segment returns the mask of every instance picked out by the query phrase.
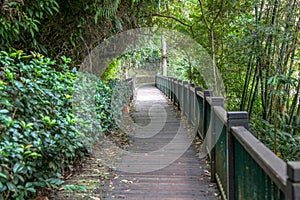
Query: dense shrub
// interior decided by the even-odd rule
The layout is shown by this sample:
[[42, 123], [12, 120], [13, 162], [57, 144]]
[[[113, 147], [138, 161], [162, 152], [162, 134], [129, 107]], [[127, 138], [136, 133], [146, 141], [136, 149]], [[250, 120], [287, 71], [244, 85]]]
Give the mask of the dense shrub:
[[96, 144], [103, 134], [102, 135], [102, 131], [101, 126], [97, 117], [95, 99], [97, 84], [99, 80], [97, 77], [92, 74], [86, 73], [78, 73], [74, 86], [74, 92], [72, 98], [72, 106], [76, 128], [80, 133], [84, 135], [83, 141], [84, 145], [91, 154], [92, 147]]
[[96, 105], [97, 117], [100, 121], [102, 131], [114, 130], [119, 128], [118, 124], [122, 123], [121, 122], [122, 112], [124, 105], [128, 105], [130, 98], [131, 94], [129, 84], [125, 82], [115, 79], [110, 80], [106, 83], [100, 80], [98, 82], [97, 87], [97, 91], [95, 97], [96, 101]]
[[103, 133], [107, 133], [111, 130], [115, 130], [119, 128], [118, 123], [121, 120], [123, 107], [128, 104], [130, 97], [130, 91], [129, 84], [115, 79], [104, 82], [93, 74], [85, 73], [78, 73], [74, 86], [74, 93], [72, 97], [72, 105], [75, 117], [76, 127], [84, 136], [83, 143], [90, 153], [93, 146], [97, 141], [103, 137]]
[[55, 187], [62, 183], [61, 178], [65, 171], [71, 169], [74, 163], [82, 158], [87, 150], [91, 150], [93, 145], [97, 142], [103, 132], [118, 128], [117, 123], [122, 114], [123, 106], [128, 103], [130, 92], [128, 83], [114, 80], [105, 83], [92, 74], [79, 73], [69, 67], [70, 60], [62, 56], [62, 64], [58, 64], [54, 61], [39, 55], [27, 55], [20, 51], [10, 53], [0, 52], [0, 151], [0, 199], [27, 199], [35, 195], [38, 188]]
[[77, 131], [71, 105], [72, 104], [73, 84], [76, 78], [77, 71], [69, 67], [70, 60], [64, 57], [62, 65], [56, 64], [56, 62], [40, 55], [26, 55], [20, 51], [11, 53], [0, 52], [0, 144], [0, 199], [27, 199], [35, 194], [37, 188], [52, 187], [61, 183], [60, 179], [65, 169], [69, 168], [84, 155], [85, 149], [82, 140], [82, 134]]
[[101, 130], [105, 132], [106, 131], [113, 129], [117, 129], [116, 128], [113, 117], [111, 114], [111, 99], [113, 91], [113, 88], [109, 87], [109, 85], [100, 80], [97, 83], [97, 92], [95, 95], [96, 106], [97, 118], [100, 122]]

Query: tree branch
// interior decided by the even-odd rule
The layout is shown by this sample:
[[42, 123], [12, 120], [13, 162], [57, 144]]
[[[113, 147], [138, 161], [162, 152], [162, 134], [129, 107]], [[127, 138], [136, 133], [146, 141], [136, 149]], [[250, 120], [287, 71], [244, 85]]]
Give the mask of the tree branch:
[[198, 0], [200, 7], [203, 19], [204, 19], [205, 24], [209, 30], [210, 32], [211, 29], [209, 25], [206, 17], [205, 16], [204, 10], [203, 7], [201, 0]]
[[221, 5], [217, 14], [213, 20], [212, 24], [216, 23], [215, 22], [218, 18], [223, 9], [224, 1], [225, 0], [222, 0], [221, 3]]
[[152, 13], [152, 14], [144, 16], [140, 16], [144, 18], [149, 17], [159, 17], [172, 19], [183, 25], [188, 27], [191, 28], [192, 26], [180, 20], [173, 16], [165, 15], [156, 13]]
[[194, 38], [193, 26], [186, 23], [173, 16], [165, 15], [157, 13], [153, 13], [148, 15], [142, 16], [141, 16], [142, 18], [153, 17], [159, 17], [171, 19], [189, 28], [191, 32], [192, 38]]

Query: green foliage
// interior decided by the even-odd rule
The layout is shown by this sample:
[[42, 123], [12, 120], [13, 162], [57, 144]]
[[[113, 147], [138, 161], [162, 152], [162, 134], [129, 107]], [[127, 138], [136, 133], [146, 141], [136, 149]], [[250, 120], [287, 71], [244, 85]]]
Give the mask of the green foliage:
[[123, 60], [121, 59], [116, 58], [108, 65], [105, 71], [105, 72], [102, 73], [101, 78], [103, 81], [108, 82], [109, 80], [116, 79], [123, 76], [123, 74], [122, 74], [124, 70], [122, 70], [122, 64]]
[[122, 115], [123, 107], [129, 104], [131, 94], [130, 92], [130, 88], [127, 82], [123, 82], [118, 80], [111, 80], [106, 84], [101, 80], [97, 82], [97, 87], [95, 96], [96, 108], [97, 118], [100, 122], [101, 130], [104, 131], [113, 130], [119, 128], [118, 123], [119, 125]]
[[84, 135], [83, 142], [86, 148], [90, 151], [94, 145], [98, 142], [102, 135], [102, 131], [97, 117], [95, 105], [95, 99], [97, 83], [99, 79], [95, 76], [91, 74], [87, 73], [78, 73], [74, 85], [74, 93], [72, 96], [72, 106], [74, 117], [74, 121], [76, 125], [76, 129], [82, 134]]
[[43, 20], [53, 15], [59, 11], [59, 6], [57, 0], [37, 0], [29, 1], [25, 3], [22, 1], [3, 1], [0, 12], [1, 16], [0, 23], [0, 34], [1, 38], [0, 47], [13, 47], [13, 43], [23, 43], [28, 46], [32, 47], [33, 45], [37, 46], [41, 50], [45, 50], [41, 44], [37, 44], [35, 37], [37, 32], [39, 32], [39, 28]]
[[137, 1], [127, 0], [119, 1], [121, 0], [105, 0], [101, 1], [95, 0], [79, 0], [75, 1], [57, 0], [4, 0], [0, 2], [0, 49], [4, 50], [8, 50], [12, 48], [17, 49], [21, 49], [27, 52], [32, 51], [36, 51], [45, 54], [49, 57], [59, 59], [62, 55], [66, 55], [71, 58], [75, 64], [80, 64], [83, 58], [96, 46], [106, 38], [121, 31], [130, 29], [138, 26], [136, 17], [132, 12], [142, 12], [139, 6], [141, 2]]
[[76, 70], [71, 70], [69, 66], [70, 60], [64, 57], [61, 65], [56, 64], [56, 62], [40, 55], [27, 55], [19, 51], [8, 53], [1, 51], [0, 56], [0, 124], [0, 199], [27, 199], [35, 194], [37, 188], [54, 187], [62, 182], [60, 179], [65, 170], [69, 168], [84, 155], [85, 149], [82, 142], [82, 135], [76, 130], [74, 118], [72, 114], [71, 99], [73, 92], [73, 86], [76, 76]]
[[95, 23], [99, 22], [98, 21], [99, 16], [105, 17], [106, 18], [110, 18], [114, 15], [115, 15], [119, 6], [121, 0], [112, 0], [114, 1], [108, 0], [104, 0], [102, 6], [97, 6], [98, 8], [95, 15]]
[[71, 69], [69, 66], [71, 59], [62, 56], [62, 64], [58, 65], [55, 61], [38, 54], [27, 55], [20, 51], [16, 51], [9, 53], [2, 51], [0, 55], [0, 91], [1, 95], [0, 106], [0, 199], [27, 199], [35, 195], [38, 188], [55, 188], [62, 183], [61, 178], [65, 171], [71, 169], [74, 163], [82, 158], [87, 149], [91, 149], [92, 145], [96, 143], [100, 137], [102, 132], [118, 128], [117, 123], [121, 116], [123, 107], [128, 104], [130, 97], [130, 89], [127, 82], [111, 81], [106, 84], [95, 76], [87, 74], [77, 73], [76, 69]]
[[129, 74], [134, 73], [139, 70], [143, 70], [152, 71], [154, 72], [157, 71], [160, 65], [160, 49], [156, 47], [150, 48], [151, 47], [147, 47], [145, 48], [135, 49], [127, 51], [125, 53], [118, 57], [112, 60], [112, 62], [110, 63], [101, 77], [104, 81], [108, 81], [112, 79], [125, 79], [127, 78]]
[[111, 112], [110, 112], [114, 120], [115, 124], [119, 128], [122, 122], [122, 120], [123, 110], [124, 106], [128, 106], [130, 102], [131, 98], [131, 92], [130, 83], [127, 81], [125, 81], [113, 80], [108, 83], [113, 90], [111, 98]]
[[65, 190], [71, 191], [86, 192], [87, 190], [85, 186], [75, 185], [64, 185], [61, 187]]
[[116, 127], [113, 117], [111, 113], [111, 100], [113, 89], [106, 84], [102, 81], [98, 81], [96, 91], [95, 98], [97, 117], [100, 121], [101, 129], [102, 131], [106, 131], [117, 128]]
[[[276, 129], [274, 125], [264, 120], [252, 120], [252, 131], [256, 137], [257, 137], [265, 144], [271, 149], [274, 149], [274, 146], [276, 146], [275, 152], [278, 156], [284, 160], [288, 161], [299, 160], [300, 158], [300, 136], [298, 135], [294, 135], [290, 134], [289, 129], [291, 127], [287, 127], [287, 123], [284, 122], [284, 121], [286, 117], [282, 117], [278, 116], [278, 117], [281, 122], [281, 129]], [[298, 126], [299, 127], [299, 123]]]
[[128, 62], [132, 63], [129, 65], [133, 68], [137, 69], [156, 70], [158, 67], [160, 63], [160, 58], [161, 52], [160, 48], [156, 47], [151, 47], [153, 48], [148, 47], [147, 48], [135, 49], [131, 51], [126, 52], [125, 54], [121, 56], [121, 58], [125, 63]]

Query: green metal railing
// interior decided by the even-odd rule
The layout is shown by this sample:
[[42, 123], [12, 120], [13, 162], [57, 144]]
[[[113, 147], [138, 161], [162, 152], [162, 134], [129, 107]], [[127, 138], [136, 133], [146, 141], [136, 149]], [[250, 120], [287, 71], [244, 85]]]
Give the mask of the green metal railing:
[[176, 79], [175, 78], [173, 84], [174, 82], [174, 105], [177, 106], [178, 106], [178, 80]]
[[227, 150], [226, 133], [226, 126], [223, 122], [220, 116], [216, 115], [215, 120], [215, 139], [217, 140], [213, 150], [215, 154], [215, 173], [214, 175], [220, 189], [221, 193], [224, 199], [227, 195], [227, 164], [226, 166], [227, 160], [227, 153], [226, 148]]
[[198, 129], [198, 133], [201, 138], [204, 138], [203, 127], [203, 123], [202, 123], [204, 119], [203, 116], [204, 116], [203, 111], [204, 113], [203, 106], [203, 101], [204, 103], [203, 98], [204, 98], [203, 94], [200, 90], [199, 88], [199, 91], [196, 92], [196, 100], [197, 106], [196, 106], [197, 108], [196, 113], [197, 117]]
[[280, 159], [270, 150], [253, 136], [248, 130], [248, 113], [244, 112], [227, 112], [224, 108], [224, 99], [220, 97], [213, 97], [213, 92], [208, 90], [202, 91], [200, 87], [194, 87], [193, 84], [172, 78], [173, 77], [156, 76], [156, 87], [160, 89], [177, 107], [188, 120], [191, 124], [195, 126], [200, 137], [206, 140], [205, 147], [208, 151], [208, 155], [210, 160], [211, 174], [211, 181], [218, 183], [223, 199], [236, 200], [250, 200], [254, 199], [263, 200], [296, 200], [300, 200], [300, 162], [290, 162], [286, 163]]
[[189, 104], [187, 103], [186, 102], [189, 102], [188, 89], [189, 91], [188, 87], [188, 83], [189, 82], [185, 81], [182, 83], [184, 84], [183, 89], [183, 102], [185, 102], [184, 104], [183, 105], [184, 110], [183, 108], [184, 114], [187, 118], [188, 116], [188, 108]]
[[196, 125], [196, 121], [195, 112], [196, 107], [195, 98], [196, 100], [195, 93], [195, 89], [193, 84], [191, 84], [189, 88], [189, 92], [188, 96], [191, 98], [189, 98], [190, 102], [188, 105], [189, 105], [188, 111], [188, 115], [189, 123], [190, 123], [194, 126]]
[[183, 104], [182, 105], [183, 100], [182, 102], [183, 92], [183, 86], [182, 88], [183, 84], [182, 81], [179, 81], [178, 84], [178, 102], [179, 100], [178, 109], [181, 110], [183, 109], [181, 108]]
[[286, 198], [284, 194], [264, 171], [255, 161], [247, 151], [243, 147], [237, 140], [234, 141], [235, 155], [236, 159], [240, 161], [235, 163], [235, 186], [238, 192], [235, 192], [235, 199], [251, 200], [254, 199], [267, 199], [282, 200]]
[[[235, 194], [235, 199], [250, 199], [249, 196], [252, 196], [256, 199], [271, 199], [278, 200], [291, 199], [289, 195], [287, 183], [288, 175], [286, 172], [287, 171], [287, 167], [286, 163], [273, 154], [273, 152], [266, 147], [251, 134], [247, 130], [242, 127], [237, 128], [235, 126], [232, 131], [234, 148], [234, 157], [240, 162], [235, 162], [234, 165], [235, 172], [234, 177], [235, 178], [234, 183], [235, 187], [237, 188]], [[257, 154], [257, 151], [265, 153], [263, 158], [261, 154]], [[245, 143], [245, 139], [250, 142]]]

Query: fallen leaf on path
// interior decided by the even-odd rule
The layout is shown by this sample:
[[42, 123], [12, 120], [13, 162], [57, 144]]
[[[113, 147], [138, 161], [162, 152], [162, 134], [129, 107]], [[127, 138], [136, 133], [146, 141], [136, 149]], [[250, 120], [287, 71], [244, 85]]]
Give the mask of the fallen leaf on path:
[[92, 200], [102, 200], [98, 197], [91, 197]]
[[119, 182], [121, 182], [127, 184], [132, 184], [133, 182], [134, 181], [130, 181], [128, 180], [124, 179]]
[[209, 177], [211, 176], [211, 174], [208, 170], [204, 170], [204, 174]]

